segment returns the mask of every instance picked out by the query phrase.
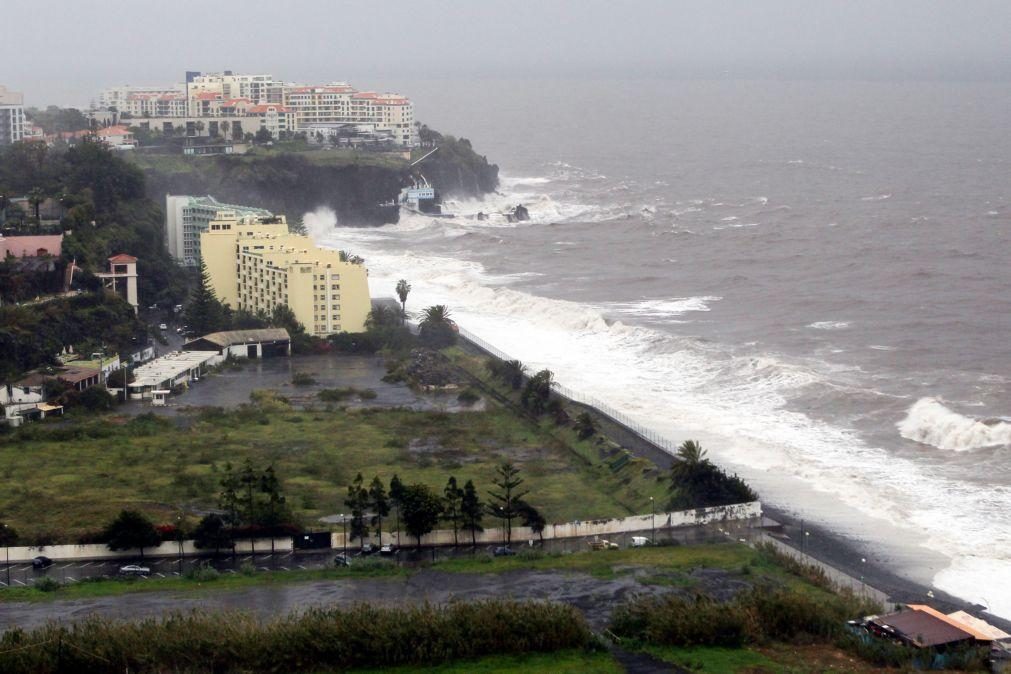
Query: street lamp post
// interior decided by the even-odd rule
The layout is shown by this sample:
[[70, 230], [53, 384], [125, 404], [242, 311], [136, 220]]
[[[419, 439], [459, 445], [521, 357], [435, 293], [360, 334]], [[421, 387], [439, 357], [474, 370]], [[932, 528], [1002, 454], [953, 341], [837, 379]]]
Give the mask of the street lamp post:
[[182, 575], [183, 555], [183, 542], [182, 519], [181, 515], [177, 517], [177, 521], [176, 530], [179, 554], [178, 561], [178, 572], [180, 576]]
[[861, 595], [865, 594], [866, 590], [865, 579], [864, 581], [865, 575], [865, 570], [866, 558], [862, 557], [861, 560], [861, 573], [860, 577], [861, 583]]
[[3, 524], [4, 531], [5, 553], [6, 559], [5, 561], [7, 584], [8, 589], [11, 583], [10, 573], [9, 550], [9, 528], [7, 524]]
[[343, 538], [343, 553], [345, 561], [347, 560], [347, 540], [346, 521], [345, 514], [341, 513], [342, 526]]
[[651, 510], [651, 527], [652, 531], [651, 536], [651, 544], [654, 545], [656, 544], [655, 537], [655, 502], [654, 497], [650, 496]]

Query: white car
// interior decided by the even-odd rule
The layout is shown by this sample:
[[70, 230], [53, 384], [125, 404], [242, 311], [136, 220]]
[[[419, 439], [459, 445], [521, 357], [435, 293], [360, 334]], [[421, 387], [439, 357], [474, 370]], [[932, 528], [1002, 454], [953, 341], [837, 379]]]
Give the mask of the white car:
[[126, 565], [119, 569], [120, 574], [127, 575], [134, 575], [141, 576], [150, 574], [150, 568], [137, 565]]
[[631, 547], [644, 547], [650, 545], [649, 538], [642, 536], [633, 536], [631, 539]]
[[164, 331], [168, 329], [168, 328], [167, 324], [163, 323], [162, 322], [159, 326], [159, 330]]

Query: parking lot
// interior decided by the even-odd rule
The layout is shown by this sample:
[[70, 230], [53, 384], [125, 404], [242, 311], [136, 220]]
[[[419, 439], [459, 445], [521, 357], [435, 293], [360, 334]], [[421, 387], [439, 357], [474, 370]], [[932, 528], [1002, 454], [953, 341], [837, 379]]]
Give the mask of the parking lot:
[[[343, 548], [327, 549], [286, 551], [272, 554], [266, 550], [255, 554], [241, 553], [233, 556], [224, 550], [217, 556], [158, 558], [125, 558], [110, 560], [67, 562], [57, 561], [47, 568], [36, 571], [30, 563], [10, 564], [10, 587], [22, 587], [32, 585], [42, 578], [49, 577], [61, 583], [74, 583], [89, 578], [123, 578], [120, 568], [129, 565], [138, 565], [150, 570], [149, 574], [136, 576], [143, 580], [182, 575], [198, 566], [209, 566], [223, 573], [239, 573], [251, 569], [260, 572], [285, 572], [333, 567], [336, 555], [344, 553]], [[656, 542], [685, 544], [732, 539], [736, 540], [743, 532], [730, 533], [718, 527], [706, 526], [626, 532], [609, 537], [587, 537], [538, 540], [512, 540], [511, 550], [516, 553], [528, 548], [536, 548], [548, 552], [573, 552], [590, 550], [594, 544], [606, 539], [620, 548], [631, 547], [633, 537], [655, 537]], [[460, 545], [455, 547], [426, 547], [416, 550], [410, 538], [404, 535], [394, 555], [387, 558], [398, 564], [412, 565], [461, 556], [490, 555], [504, 543], [484, 544], [473, 547], [467, 544], [466, 535], [461, 532]], [[348, 547], [346, 552], [352, 563], [363, 556], [358, 545]], [[8, 586], [6, 568], [0, 568], [0, 587]]]

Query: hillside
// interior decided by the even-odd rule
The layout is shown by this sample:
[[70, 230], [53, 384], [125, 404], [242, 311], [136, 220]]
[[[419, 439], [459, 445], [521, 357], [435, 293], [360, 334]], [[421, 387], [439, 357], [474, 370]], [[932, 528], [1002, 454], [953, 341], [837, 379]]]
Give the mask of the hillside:
[[[427, 179], [445, 195], [480, 197], [498, 187], [498, 168], [474, 151], [469, 141], [436, 134], [429, 141], [440, 149], [415, 170], [401, 154], [313, 148], [300, 143], [283, 143], [271, 148], [255, 148], [250, 154], [238, 156], [184, 157], [177, 155], [139, 154], [131, 159], [147, 176], [147, 196], [160, 203], [167, 194], [210, 194], [222, 201], [260, 206], [293, 218], [322, 206], [333, 209], [341, 224], [356, 225], [382, 224], [398, 221], [398, 210], [384, 205], [396, 200], [401, 188], [410, 183], [412, 174], [422, 171]], [[429, 147], [414, 151], [413, 160], [430, 151]]]

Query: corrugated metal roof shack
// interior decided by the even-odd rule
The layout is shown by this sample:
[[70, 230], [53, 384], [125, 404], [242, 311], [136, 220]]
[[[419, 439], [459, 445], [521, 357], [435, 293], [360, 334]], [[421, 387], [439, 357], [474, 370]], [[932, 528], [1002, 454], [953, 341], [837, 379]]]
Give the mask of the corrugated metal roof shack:
[[215, 351], [221, 355], [236, 358], [258, 358], [290, 355], [290, 336], [284, 328], [266, 328], [264, 329], [224, 331], [208, 334], [185, 343], [183, 348], [188, 351]]
[[850, 623], [855, 632], [864, 636], [884, 639], [923, 651], [923, 656], [916, 659], [915, 666], [921, 669], [943, 669], [956, 666], [965, 658], [984, 657], [992, 645], [1011, 638], [1008, 634], [984, 621], [959, 610], [947, 615], [926, 605], [910, 604], [900, 611], [878, 616], [869, 616], [860, 621]]

